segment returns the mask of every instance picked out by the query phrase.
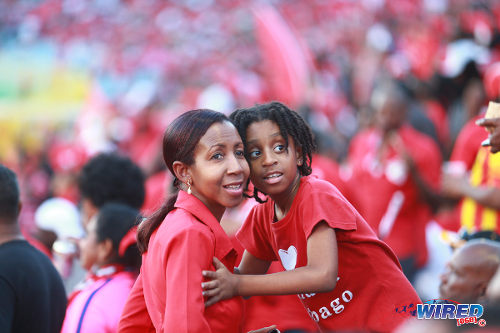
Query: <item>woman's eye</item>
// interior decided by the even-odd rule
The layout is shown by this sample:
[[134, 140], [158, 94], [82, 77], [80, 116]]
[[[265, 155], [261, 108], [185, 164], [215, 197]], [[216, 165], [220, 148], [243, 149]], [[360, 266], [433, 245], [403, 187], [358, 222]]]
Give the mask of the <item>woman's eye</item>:
[[249, 154], [250, 158], [254, 159], [259, 157], [260, 155], [260, 151], [254, 150], [255, 151], [251, 151]]
[[237, 150], [235, 153], [237, 157], [244, 157], [244, 151], [242, 150]]
[[224, 157], [223, 154], [219, 153], [214, 153], [216, 154], [212, 155], [211, 159], [218, 160], [222, 159]]
[[283, 152], [285, 150], [285, 146], [280, 144], [281, 145], [278, 145], [274, 148], [276, 152]]

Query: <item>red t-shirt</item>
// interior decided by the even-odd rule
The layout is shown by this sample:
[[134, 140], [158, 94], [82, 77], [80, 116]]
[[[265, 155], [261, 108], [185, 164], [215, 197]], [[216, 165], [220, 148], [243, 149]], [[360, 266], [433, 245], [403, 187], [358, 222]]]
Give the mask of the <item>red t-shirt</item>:
[[255, 207], [236, 236], [247, 250], [258, 258], [269, 261], [280, 260], [284, 268], [288, 270], [307, 265], [307, 240], [316, 224], [323, 220], [335, 229], [338, 249], [338, 273], [337, 284], [332, 292], [298, 295], [309, 314], [318, 324], [321, 329], [332, 330], [364, 329], [380, 332], [389, 332], [408, 317], [407, 313], [396, 313], [401, 306], [420, 303], [416, 293], [402, 272], [397, 259], [389, 247], [377, 238], [369, 226], [352, 206], [332, 184], [312, 176], [302, 177], [297, 194], [287, 215], [281, 220], [273, 223], [274, 209], [274, 202], [270, 199], [265, 203]]
[[[426, 262], [427, 251], [425, 245], [425, 225], [431, 218], [431, 212], [429, 207], [420, 197], [418, 188], [406, 165], [404, 158], [393, 146], [387, 146], [381, 151], [381, 133], [375, 129], [369, 129], [357, 135], [351, 144], [349, 156], [349, 162], [353, 169], [353, 181], [356, 185], [357, 201], [359, 205], [359, 211], [377, 234], [382, 239], [389, 245], [399, 258], [416, 257], [420, 265]], [[415, 163], [420, 177], [430, 186], [439, 189], [441, 165], [441, 157], [439, 149], [432, 139], [408, 126], [403, 126], [397, 132], [404, 148]]]
[[451, 156], [449, 161], [458, 162], [463, 162], [466, 171], [470, 170], [476, 158], [476, 154], [481, 146], [481, 142], [488, 137], [487, 131], [482, 127], [475, 124], [475, 121], [485, 116], [481, 114], [468, 121], [461, 130], [455, 142]]
[[205, 205], [194, 196], [180, 190], [174, 210], [169, 213], [163, 222], [151, 236], [148, 250], [143, 256], [143, 262], [140, 275], [133, 288], [124, 310], [118, 332], [147, 332], [152, 323], [157, 332], [197, 332], [201, 333], [214, 332], [241, 332], [241, 324], [243, 308], [243, 301], [240, 296], [219, 302], [205, 309], [201, 286], [203, 270], [215, 270], [212, 261], [214, 255], [232, 272], [238, 256], [232, 245], [231, 241], [218, 222]]
[[[305, 311], [299, 299], [294, 295], [266, 295], [264, 296], [254, 296], [244, 300], [243, 328], [243, 332], [246, 332], [274, 325], [281, 331], [296, 330], [302, 332], [317, 332], [317, 326]], [[258, 204], [254, 199], [248, 199], [243, 203], [235, 208], [227, 210], [221, 221], [221, 225], [224, 226], [224, 219], [229, 219], [240, 224], [240, 229], [243, 222], [247, 217], [251, 209]], [[239, 266], [239, 263], [244, 252], [244, 248], [235, 236], [235, 232], [230, 229], [225, 229], [229, 235], [234, 247], [238, 253], [238, 260], [235, 266]], [[281, 265], [277, 262], [272, 262], [267, 273], [277, 272], [282, 270]]]
[[[488, 134], [484, 128], [475, 124], [476, 120], [481, 118], [485, 115], [481, 114], [468, 121], [461, 130], [455, 142], [449, 162], [449, 163], [458, 173], [467, 172], [471, 170], [477, 155], [478, 151], [481, 146], [481, 142], [487, 138]], [[460, 229], [460, 217], [463, 200], [461, 200], [460, 204], [454, 207], [453, 210], [441, 212], [435, 216], [435, 220], [444, 228], [455, 232]]]
[[[294, 295], [269, 295], [265, 296], [253, 296], [245, 301], [245, 309], [244, 328], [243, 332], [246, 332], [270, 326], [275, 324], [280, 331], [285, 332], [289, 330], [296, 330], [302, 332], [317, 332], [317, 326], [305, 311], [303, 306], [299, 299]], [[271, 262], [268, 273], [279, 272], [283, 270], [279, 262]]]

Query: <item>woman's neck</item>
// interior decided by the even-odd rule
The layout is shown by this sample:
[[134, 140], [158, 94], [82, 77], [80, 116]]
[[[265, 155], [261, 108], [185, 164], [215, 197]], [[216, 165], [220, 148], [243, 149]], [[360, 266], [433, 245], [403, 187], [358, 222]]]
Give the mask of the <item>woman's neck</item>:
[[194, 196], [204, 204], [216, 219], [220, 224], [220, 222], [224, 213], [226, 209], [225, 207], [216, 205], [212, 205], [208, 202], [202, 197], [200, 196], [193, 190], [192, 196], [193, 195]]
[[289, 211], [293, 203], [293, 201], [298, 191], [301, 178], [301, 176], [298, 172], [293, 181], [287, 189], [287, 190], [280, 194], [271, 196], [271, 197], [275, 203], [275, 207], [274, 208], [275, 212], [275, 216], [278, 221], [284, 218]]

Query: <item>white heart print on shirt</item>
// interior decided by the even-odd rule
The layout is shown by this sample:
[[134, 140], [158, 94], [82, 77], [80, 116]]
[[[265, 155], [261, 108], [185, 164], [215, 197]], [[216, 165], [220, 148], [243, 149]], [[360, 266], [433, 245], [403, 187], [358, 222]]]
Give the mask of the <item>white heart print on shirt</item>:
[[279, 249], [279, 251], [278, 251], [283, 267], [287, 270], [292, 270], [295, 268], [297, 261], [297, 250], [292, 244], [288, 249], [288, 250]]

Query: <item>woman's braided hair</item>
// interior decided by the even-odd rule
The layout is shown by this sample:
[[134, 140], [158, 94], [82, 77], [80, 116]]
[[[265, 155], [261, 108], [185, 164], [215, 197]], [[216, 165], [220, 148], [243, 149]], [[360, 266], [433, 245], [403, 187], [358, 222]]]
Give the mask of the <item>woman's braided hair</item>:
[[[274, 101], [269, 103], [257, 105], [252, 107], [238, 109], [231, 114], [230, 118], [240, 135], [246, 148], [247, 142], [246, 133], [248, 128], [252, 123], [266, 120], [270, 120], [276, 123], [279, 127], [281, 136], [285, 139], [287, 149], [289, 144], [288, 137], [292, 138], [296, 146], [301, 147], [303, 164], [297, 167], [302, 176], [306, 176], [311, 174], [311, 169], [312, 155], [316, 148], [316, 144], [310, 127], [298, 113], [290, 109], [285, 105], [279, 102]], [[247, 195], [247, 197], [252, 197], [260, 203], [265, 202], [257, 196], [260, 191], [254, 187], [253, 195]], [[245, 154], [248, 158], [248, 154]]]

